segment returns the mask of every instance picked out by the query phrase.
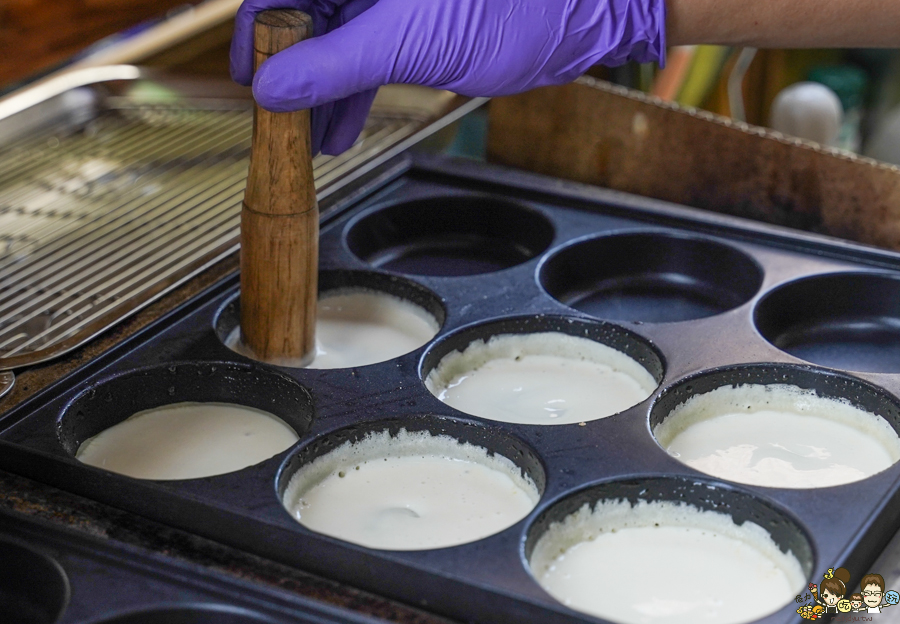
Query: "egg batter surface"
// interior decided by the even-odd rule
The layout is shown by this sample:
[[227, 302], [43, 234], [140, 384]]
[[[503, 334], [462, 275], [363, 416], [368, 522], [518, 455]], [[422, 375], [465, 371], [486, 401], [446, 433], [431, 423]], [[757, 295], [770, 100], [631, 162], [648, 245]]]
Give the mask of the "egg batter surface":
[[795, 556], [781, 551], [766, 531], [750, 522], [737, 526], [728, 515], [706, 511], [681, 503], [639, 501], [634, 507], [627, 501], [600, 501], [593, 510], [587, 505], [557, 524], [553, 523], [538, 541], [529, 561], [534, 575], [543, 588], [562, 603], [578, 611], [627, 624], [691, 624], [698, 623], [732, 624], [751, 621], [773, 612], [791, 602], [805, 584], [805, 576]]
[[486, 342], [478, 339], [461, 352], [455, 351], [445, 356], [425, 380], [427, 388], [443, 402], [466, 413], [497, 421], [525, 424], [546, 425], [572, 424], [599, 419], [628, 409], [650, 396], [658, 384], [643, 366], [625, 354], [595, 341], [558, 332], [495, 335]]
[[[314, 360], [305, 368], [320, 369], [347, 368], [372, 364], [392, 359], [413, 351], [430, 341], [437, 333], [439, 326], [435, 317], [416, 304], [388, 294], [367, 290], [342, 290], [326, 294], [318, 300], [316, 324], [316, 352]], [[228, 347], [249, 357], [254, 357], [240, 341], [240, 327], [234, 329], [225, 342]], [[286, 366], [301, 366], [300, 362], [287, 360], [270, 363]]]
[[179, 403], [137, 413], [82, 443], [75, 456], [83, 463], [135, 478], [162, 480], [190, 479], [229, 473], [261, 462], [287, 449], [299, 440], [297, 433], [282, 420], [269, 413], [240, 405], [219, 403]]
[[804, 488], [825, 487], [858, 481], [886, 469], [900, 458], [900, 438], [888, 422], [879, 416], [864, 411], [846, 402], [818, 396], [814, 392], [787, 385], [744, 385], [737, 387], [727, 386], [693, 397], [678, 407], [653, 431], [659, 442], [671, 455], [702, 472], [733, 481], [771, 487]]
[[312, 530], [371, 548], [399, 550], [415, 550], [447, 547], [476, 540], [503, 530], [525, 517], [537, 504], [539, 494], [535, 485], [512, 461], [499, 455], [489, 455], [485, 449], [458, 441], [448, 436], [433, 436], [427, 432], [411, 433], [402, 430], [393, 438], [386, 432], [371, 435], [356, 444], [347, 443], [300, 469], [291, 479], [284, 495], [284, 505], [300, 523]]

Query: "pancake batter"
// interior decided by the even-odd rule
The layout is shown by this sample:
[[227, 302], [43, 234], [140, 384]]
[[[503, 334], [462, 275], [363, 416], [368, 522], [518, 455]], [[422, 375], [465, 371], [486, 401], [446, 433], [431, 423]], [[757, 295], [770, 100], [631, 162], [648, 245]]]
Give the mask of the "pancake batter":
[[501, 531], [525, 517], [537, 503], [540, 494], [531, 480], [522, 476], [520, 469], [510, 459], [497, 455], [489, 455], [485, 449], [460, 442], [448, 436], [433, 436], [426, 432], [412, 433], [402, 431], [393, 438], [386, 432], [371, 435], [356, 444], [348, 443], [317, 459], [293, 476], [284, 495], [284, 505], [300, 523], [313, 530], [354, 543], [378, 549], [413, 550], [447, 547], [473, 541]]
[[261, 462], [289, 448], [299, 439], [295, 431], [282, 420], [269, 413], [240, 405], [217, 403], [179, 403], [137, 413], [82, 443], [75, 457], [86, 464], [136, 478], [162, 480], [190, 479], [229, 473]]
[[653, 377], [636, 361], [622, 353], [598, 342], [557, 332], [529, 334], [507, 334], [494, 336], [487, 342], [476, 340], [461, 353], [457, 350], [445, 356], [425, 380], [427, 388], [442, 401], [463, 412], [497, 421], [525, 424], [546, 425], [572, 424], [599, 419], [628, 409], [650, 396], [658, 385]]
[[[318, 302], [316, 325], [316, 358], [306, 368], [319, 369], [347, 368], [367, 365], [392, 359], [413, 351], [430, 341], [439, 329], [436, 319], [421, 307], [400, 298], [380, 292], [361, 290], [344, 290], [326, 294]], [[226, 341], [228, 348], [253, 358], [240, 341], [240, 327], [234, 329]], [[271, 362], [286, 366], [295, 366], [293, 362]]]
[[654, 431], [659, 442], [671, 455], [702, 472], [737, 482], [773, 487], [802, 488], [825, 487], [858, 481], [886, 469], [900, 458], [900, 439], [884, 418], [859, 409], [846, 402], [820, 397], [813, 392], [786, 385], [746, 385], [737, 387], [726, 386], [693, 397], [675, 409]]
[[764, 529], [750, 522], [737, 526], [728, 515], [706, 511], [684, 504], [639, 501], [634, 507], [627, 501], [601, 501], [593, 511], [586, 505], [560, 523], [553, 523], [537, 543], [530, 559], [531, 570], [543, 588], [564, 604], [576, 610], [626, 624], [691, 624], [700, 623], [731, 624], [758, 619], [788, 604], [805, 585], [805, 577], [798, 561], [791, 553], [783, 553]]

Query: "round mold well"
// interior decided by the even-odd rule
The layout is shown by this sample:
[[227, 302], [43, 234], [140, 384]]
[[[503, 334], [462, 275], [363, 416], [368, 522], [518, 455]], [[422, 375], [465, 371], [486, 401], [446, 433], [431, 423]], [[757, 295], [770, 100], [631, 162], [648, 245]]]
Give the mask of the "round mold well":
[[346, 229], [346, 244], [352, 253], [372, 266], [406, 274], [447, 277], [476, 275], [498, 271], [518, 265], [535, 257], [548, 248], [554, 238], [554, 228], [548, 219], [536, 210], [515, 202], [494, 197], [478, 196], [450, 196], [426, 198], [374, 209], [353, 220]]
[[[437, 327], [434, 331], [434, 336], [438, 333], [446, 318], [446, 310], [439, 296], [428, 289], [410, 280], [394, 275], [363, 271], [329, 270], [320, 273], [318, 279], [318, 295], [321, 300], [333, 295], [343, 295], [357, 292], [388, 295], [415, 306], [434, 318]], [[214, 320], [214, 331], [221, 342], [229, 348], [248, 357], [252, 356], [240, 349], [235, 350], [233, 346], [240, 325], [240, 296], [236, 295], [221, 307]], [[400, 353], [379, 361], [387, 361], [405, 354]], [[373, 364], [378, 362], [367, 361], [353, 366]]]
[[900, 275], [861, 273], [837, 273], [809, 277], [785, 284], [765, 295], [757, 304], [754, 315], [755, 324], [761, 335], [776, 347], [800, 359], [828, 367], [863, 372], [900, 373]]
[[65, 573], [59, 564], [48, 556], [20, 543], [0, 537], [0, 618], [1, 622], [14, 622], [18, 624], [51, 624], [59, 618], [68, 603], [69, 595], [69, 585]]
[[[601, 501], [626, 501], [634, 506], [643, 501], [649, 503], [658, 502], [689, 505], [701, 510], [728, 515], [738, 527], [749, 521], [767, 531], [782, 553], [791, 553], [796, 558], [805, 579], [809, 579], [816, 565], [816, 557], [812, 541], [807, 531], [791, 515], [762, 499], [729, 486], [699, 479], [661, 476], [643, 478], [612, 481], [585, 487], [565, 496], [549, 506], [533, 520], [526, 530], [522, 553], [523, 563], [537, 584], [542, 585], [532, 567], [532, 557], [539, 541], [554, 524], [560, 523], [586, 506], [592, 510]], [[636, 554], [633, 560], [641, 567], [641, 572], [627, 578], [642, 578], [641, 594], [654, 590], [647, 581], [652, 572], [659, 572], [677, 584], [682, 573], [677, 566], [660, 569], [654, 557], [639, 559]], [[623, 572], [616, 568], [610, 568], [621, 580]], [[793, 598], [793, 594], [784, 602], [786, 607]], [[598, 617], [611, 617], [602, 613], [593, 613]], [[601, 567], [609, 564], [598, 561]]]
[[222, 605], [192, 605], [188, 606], [176, 606], [129, 612], [91, 621], [91, 624], [274, 624], [275, 620], [265, 616], [244, 609]]
[[[295, 500], [286, 501], [286, 496], [298, 497], [298, 493], [289, 491], [293, 477], [301, 470], [317, 460], [349, 444], [364, 443], [373, 436], [387, 436], [393, 440], [405, 434], [425, 433], [435, 437], [448, 437], [462, 444], [468, 444], [486, 450], [489, 456], [500, 456], [513, 463], [522, 477], [534, 484], [539, 498], [543, 495], [546, 485], [546, 471], [538, 455], [528, 444], [499, 427], [488, 425], [451, 417], [436, 415], [416, 415], [354, 424], [320, 436], [304, 445], [284, 461], [276, 481], [276, 494], [288, 513], [294, 518]], [[449, 547], [482, 539], [507, 529], [517, 522], [471, 539], [414, 548], [404, 548], [401, 550], [426, 550]], [[389, 546], [374, 546], [370, 548], [389, 550]], [[335, 539], [344, 539], [340, 536], [328, 534]], [[312, 532], [316, 529], [304, 527]], [[379, 454], [374, 459], [378, 459], [383, 456]]]
[[[663, 378], [665, 370], [663, 357], [648, 340], [620, 326], [602, 321], [559, 316], [540, 315], [503, 318], [463, 328], [445, 337], [426, 352], [420, 364], [420, 376], [424, 381], [439, 366], [444, 358], [457, 352], [462, 353], [471, 345], [481, 342], [489, 344], [493, 337], [556, 333], [589, 340], [624, 354], [647, 372], [654, 382], [653, 392]], [[549, 421], [531, 423], [539, 426], [573, 424], [586, 421], [577, 419], [570, 422], [571, 418], [561, 418], [558, 422]], [[485, 412], [473, 415], [490, 420], [527, 424], [518, 419], [500, 418], [498, 414], [492, 417]], [[599, 413], [586, 420], [596, 420], [613, 414]], [[618, 414], [634, 405], [614, 411]], [[646, 399], [635, 400], [635, 405]]]
[[594, 237], [575, 242], [553, 254], [540, 266], [539, 279], [546, 292], [561, 303], [595, 317], [611, 320], [661, 323], [684, 321], [708, 317], [739, 307], [754, 297], [762, 284], [763, 270], [751, 257], [730, 246], [708, 239], [659, 233], [624, 233]]
[[250, 407], [278, 417], [301, 438], [310, 429], [314, 416], [314, 406], [309, 390], [282, 373], [257, 366], [225, 362], [183, 362], [138, 369], [113, 376], [93, 384], [78, 395], [63, 409], [57, 424], [58, 437], [63, 448], [74, 458], [82, 443], [137, 413], [179, 403], [219, 403]]
[[[675, 409], [693, 397], [706, 394], [722, 388], [729, 388], [747, 385], [770, 386], [792, 386], [804, 391], [812, 391], [818, 397], [849, 403], [853, 407], [882, 418], [896, 434], [900, 437], [900, 401], [888, 392], [866, 381], [833, 371], [802, 365], [760, 363], [725, 367], [701, 372], [686, 378], [667, 388], [658, 396], [650, 410], [649, 425], [656, 439], [656, 429]], [[769, 485], [773, 487], [789, 487], [784, 485]], [[734, 479], [739, 482], [751, 482]]]

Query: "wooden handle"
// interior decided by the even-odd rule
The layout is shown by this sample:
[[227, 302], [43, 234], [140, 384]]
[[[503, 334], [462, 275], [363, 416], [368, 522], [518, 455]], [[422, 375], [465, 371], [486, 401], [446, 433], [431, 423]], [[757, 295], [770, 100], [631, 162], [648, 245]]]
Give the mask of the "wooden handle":
[[[312, 168], [309, 110], [274, 114], [256, 105], [254, 109], [254, 121], [249, 170], [241, 217], [241, 335], [244, 346], [260, 360], [277, 364], [301, 366], [309, 363], [315, 355], [314, 342], [318, 265], [318, 212]], [[258, 13], [255, 24], [255, 68], [272, 55], [312, 35], [312, 19], [307, 15], [297, 10], [271, 10]]]

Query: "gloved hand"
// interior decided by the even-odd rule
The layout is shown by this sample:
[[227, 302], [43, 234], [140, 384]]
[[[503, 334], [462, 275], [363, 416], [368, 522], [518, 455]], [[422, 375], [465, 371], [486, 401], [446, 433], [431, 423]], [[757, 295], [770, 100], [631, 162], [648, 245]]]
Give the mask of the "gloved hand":
[[[377, 87], [392, 83], [420, 84], [471, 96], [495, 96], [517, 93], [537, 87], [572, 81], [594, 64], [618, 65], [628, 61], [663, 61], [665, 52], [665, 0], [244, 0], [237, 14], [231, 53], [231, 70], [234, 80], [246, 85], [253, 81], [254, 94], [261, 107], [278, 112], [313, 107], [313, 153], [338, 154], [351, 146], [362, 129]], [[312, 15], [316, 37], [299, 43], [267, 60], [253, 77], [253, 20], [257, 12], [271, 8], [297, 8]]]

